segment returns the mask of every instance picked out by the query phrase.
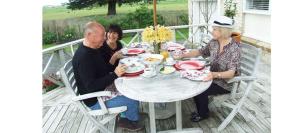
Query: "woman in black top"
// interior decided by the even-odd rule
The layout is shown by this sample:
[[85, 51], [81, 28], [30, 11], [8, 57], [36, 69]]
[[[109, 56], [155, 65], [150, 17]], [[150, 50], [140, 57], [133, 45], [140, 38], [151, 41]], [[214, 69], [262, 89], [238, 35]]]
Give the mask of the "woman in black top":
[[[121, 40], [123, 35], [122, 30], [119, 25], [113, 24], [111, 24], [108, 29], [106, 33], [106, 40], [103, 44], [103, 46], [98, 50], [100, 50], [105, 61], [113, 65], [115, 69], [115, 66], [116, 68], [119, 62], [119, 59], [122, 58], [122, 54], [120, 50], [123, 48], [123, 47], [120, 41]], [[112, 56], [117, 56], [117, 60], [113, 60]]]

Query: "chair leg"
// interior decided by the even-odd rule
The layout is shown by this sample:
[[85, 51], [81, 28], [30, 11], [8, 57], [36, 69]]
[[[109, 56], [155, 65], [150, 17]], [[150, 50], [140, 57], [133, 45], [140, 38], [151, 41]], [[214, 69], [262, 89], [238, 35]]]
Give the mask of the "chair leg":
[[240, 108], [234, 108], [231, 112], [221, 124], [218, 128], [218, 131], [222, 131], [231, 121], [238, 112], [238, 109]]
[[250, 112], [249, 113], [245, 107], [244, 110], [240, 110], [238, 111], [240, 115], [241, 114], [243, 118], [244, 118], [246, 122], [252, 121], [254, 118], [254, 117]]
[[98, 129], [94, 126], [90, 131], [89, 133], [98, 133], [96, 132], [100, 130], [96, 130]]
[[106, 133], [113, 133], [107, 129], [102, 123], [98, 122], [98, 120], [94, 118], [93, 119], [90, 115], [89, 117], [91, 117], [91, 119], [89, 120], [93, 121], [94, 126], [93, 127], [90, 131], [90, 133], [93, 133], [98, 130], [98, 131]]

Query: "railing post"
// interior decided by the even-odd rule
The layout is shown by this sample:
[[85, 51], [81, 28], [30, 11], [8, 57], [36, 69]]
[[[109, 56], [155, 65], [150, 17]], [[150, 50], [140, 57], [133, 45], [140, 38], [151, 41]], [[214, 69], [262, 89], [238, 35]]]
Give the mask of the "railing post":
[[74, 50], [73, 45], [70, 45], [72, 56], [74, 56]]
[[53, 52], [50, 57], [45, 67], [44, 68], [43, 73], [42, 71], [43, 74], [47, 72], [47, 70], [50, 65], [55, 54], [54, 52]]
[[57, 52], [59, 53], [59, 57], [61, 64], [61, 65], [65, 65], [64, 64], [66, 61], [64, 51], [64, 49], [61, 49]]
[[173, 35], [172, 41], [175, 42], [176, 42], [176, 29], [175, 29], [171, 30], [171, 31]]
[[137, 32], [138, 34], [138, 41], [139, 43], [143, 41], [142, 40], [141, 32]]

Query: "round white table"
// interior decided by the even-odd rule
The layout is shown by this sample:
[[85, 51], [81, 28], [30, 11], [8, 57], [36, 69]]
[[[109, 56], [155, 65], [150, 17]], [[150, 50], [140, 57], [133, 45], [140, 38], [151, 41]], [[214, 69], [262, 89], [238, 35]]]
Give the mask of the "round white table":
[[118, 91], [122, 94], [129, 98], [140, 101], [149, 103], [149, 107], [150, 127], [151, 133], [156, 133], [154, 102], [155, 103], [176, 102], [176, 130], [172, 130], [164, 131], [162, 132], [183, 132], [183, 131], [196, 133], [200, 133], [202, 132], [201, 128], [182, 129], [182, 118], [181, 101], [195, 96], [205, 91], [211, 85], [212, 81], [206, 82], [192, 81], [188, 79], [182, 78], [180, 77], [180, 73], [177, 71], [171, 74], [167, 75], [158, 73], [157, 76], [150, 78], [145, 78], [141, 76], [135, 77], [122, 77], [115, 80], [115, 84]]

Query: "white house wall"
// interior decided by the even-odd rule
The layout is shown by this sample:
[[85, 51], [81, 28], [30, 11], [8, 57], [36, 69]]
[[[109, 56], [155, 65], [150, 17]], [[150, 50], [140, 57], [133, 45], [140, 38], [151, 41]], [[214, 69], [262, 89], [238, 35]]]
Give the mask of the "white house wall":
[[245, 13], [244, 16], [244, 31], [243, 35], [247, 37], [253, 38], [257, 40], [261, 40], [261, 41], [270, 43], [271, 41], [271, 31], [270, 27], [271, 21], [271, 17], [268, 15], [257, 14]]

